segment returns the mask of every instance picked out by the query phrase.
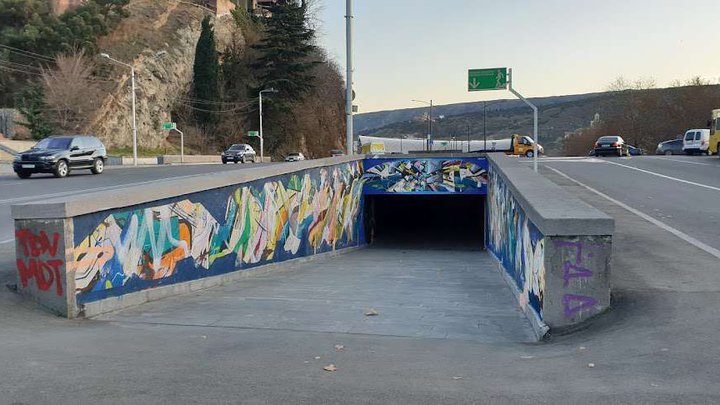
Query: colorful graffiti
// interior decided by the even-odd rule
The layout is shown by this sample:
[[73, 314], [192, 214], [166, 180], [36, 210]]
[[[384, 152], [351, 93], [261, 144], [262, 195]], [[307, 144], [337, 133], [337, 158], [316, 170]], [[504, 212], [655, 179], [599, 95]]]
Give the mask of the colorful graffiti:
[[362, 167], [358, 161], [328, 168], [310, 170], [303, 173], [255, 181], [246, 185], [209, 191], [134, 209], [76, 218], [75, 223], [74, 271], [78, 303], [88, 302], [156, 286], [200, 278], [361, 244], [363, 240], [361, 222]]
[[520, 291], [520, 302], [524, 307], [530, 305], [542, 320], [543, 313], [543, 303], [545, 287], [545, 238], [535, 225], [530, 221], [522, 208], [511, 194], [503, 180], [495, 171], [490, 169], [490, 187], [488, 191], [488, 203], [489, 207], [487, 248], [497, 257]]
[[426, 159], [369, 159], [365, 161], [365, 173], [363, 177], [365, 181], [365, 194], [394, 194], [398, 193], [415, 194], [460, 193], [485, 194], [487, 185], [487, 160], [480, 158], [463, 158], [450, 160], [437, 158], [430, 158]]

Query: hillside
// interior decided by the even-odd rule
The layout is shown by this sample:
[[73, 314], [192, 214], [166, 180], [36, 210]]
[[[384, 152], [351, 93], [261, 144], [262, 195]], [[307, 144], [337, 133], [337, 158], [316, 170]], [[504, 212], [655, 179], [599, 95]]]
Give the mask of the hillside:
[[[612, 121], [627, 114], [630, 94], [626, 92], [607, 92], [590, 94], [533, 99], [540, 109], [539, 123], [540, 131], [540, 141], [545, 147], [548, 154], [559, 155], [563, 153], [564, 139], [569, 134], [588, 126], [597, 113], [603, 121]], [[687, 105], [688, 94], [699, 91], [710, 92], [712, 101], [695, 106], [696, 114], [683, 113], [683, 117], [676, 117], [672, 122], [667, 118], [667, 125], [656, 126], [653, 136], [641, 136], [641, 131], [623, 131], [622, 135], [631, 143], [650, 150], [658, 141], [673, 138], [685, 129], [692, 127], [704, 127], [711, 110], [720, 106], [720, 86], [700, 86], [696, 88], [690, 87], [644, 90], [643, 94], [665, 104]], [[423, 137], [427, 132], [426, 108], [379, 112], [358, 116], [359, 128], [356, 134], [386, 137], [398, 137], [402, 136]], [[434, 133], [436, 138], [444, 138], [483, 139], [483, 107], [481, 102], [442, 106], [435, 109]], [[531, 110], [519, 101], [511, 100], [488, 102], [487, 113], [487, 135], [489, 139], [505, 137], [515, 133], [532, 135], [533, 119]], [[398, 121], [379, 127], [374, 126], [393, 120]], [[642, 112], [646, 116], [652, 112]], [[660, 122], [664, 117], [656, 117]]]

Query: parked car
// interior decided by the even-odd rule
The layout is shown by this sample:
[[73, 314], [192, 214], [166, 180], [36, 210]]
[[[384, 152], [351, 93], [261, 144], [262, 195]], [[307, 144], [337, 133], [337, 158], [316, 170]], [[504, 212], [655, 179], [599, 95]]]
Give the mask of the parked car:
[[683, 141], [683, 151], [689, 155], [702, 154], [709, 155], [710, 129], [691, 129], [686, 132]]
[[330, 151], [331, 157], [343, 156], [345, 154], [344, 151], [336, 149], [337, 150], [332, 150]]
[[670, 140], [659, 143], [656, 150], [656, 155], [678, 155], [683, 154], [683, 139], [676, 139], [674, 140]]
[[294, 153], [290, 153], [285, 159], [285, 162], [293, 162], [302, 161], [306, 160], [305, 156], [301, 153], [297, 152], [292, 152]]
[[99, 139], [93, 136], [82, 136], [54, 136], [43, 139], [32, 148], [17, 155], [13, 163], [13, 169], [17, 176], [23, 179], [29, 178], [33, 173], [51, 173], [59, 178], [66, 177], [72, 170], [88, 169], [94, 174], [101, 174], [104, 170], [104, 165], [107, 158], [106, 148]]
[[598, 139], [594, 146], [594, 154], [597, 158], [597, 156], [607, 155], [624, 156], [629, 156], [628, 146], [625, 142], [623, 138], [619, 136], [603, 136]]
[[630, 145], [628, 145], [628, 151], [630, 156], [640, 156], [645, 154], [645, 152], [643, 149]]
[[241, 163], [251, 162], [255, 163], [256, 159], [256, 153], [253, 148], [249, 145], [245, 144], [235, 144], [222, 153], [221, 158], [223, 164], [227, 164], [228, 162]]

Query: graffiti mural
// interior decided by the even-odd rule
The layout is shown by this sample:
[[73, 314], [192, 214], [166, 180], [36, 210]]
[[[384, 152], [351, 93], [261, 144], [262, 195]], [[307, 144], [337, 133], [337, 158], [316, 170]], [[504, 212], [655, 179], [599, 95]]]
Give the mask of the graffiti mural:
[[74, 270], [78, 303], [89, 302], [157, 286], [201, 278], [362, 244], [362, 167], [359, 161], [327, 168], [314, 169], [296, 174], [260, 180], [238, 186], [208, 191], [139, 207], [75, 218]]
[[475, 194], [485, 194], [487, 186], [487, 160], [482, 158], [461, 158], [455, 159], [428, 158], [424, 159], [365, 159], [365, 173], [363, 177], [365, 184], [365, 194], [395, 194], [399, 193], [412, 194], [462, 193]]
[[511, 194], [503, 180], [495, 171], [490, 170], [490, 186], [488, 192], [488, 230], [487, 247], [495, 255], [521, 292], [520, 302], [523, 307], [529, 305], [538, 315], [542, 320], [543, 302], [545, 287], [545, 237], [529, 219], [523, 209]]
[[41, 291], [54, 291], [58, 297], [63, 297], [63, 285], [62, 278], [64, 274], [61, 270], [64, 264], [64, 253], [59, 249], [61, 237], [60, 232], [53, 232], [49, 235], [46, 231], [34, 232], [28, 229], [16, 229], [15, 233], [18, 250], [16, 262], [22, 289], [28, 289], [30, 280], [35, 280], [35, 287]]

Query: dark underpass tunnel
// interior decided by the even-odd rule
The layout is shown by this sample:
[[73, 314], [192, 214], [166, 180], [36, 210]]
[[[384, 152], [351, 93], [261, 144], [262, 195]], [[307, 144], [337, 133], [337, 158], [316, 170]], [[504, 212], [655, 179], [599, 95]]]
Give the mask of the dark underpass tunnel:
[[385, 248], [460, 250], [484, 250], [484, 234], [485, 196], [475, 195], [455, 195], [414, 195], [410, 196], [386, 195], [366, 196], [365, 207], [365, 221], [368, 243]]

